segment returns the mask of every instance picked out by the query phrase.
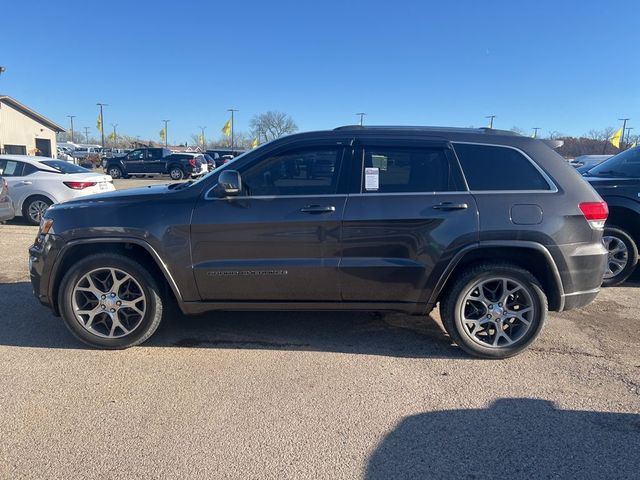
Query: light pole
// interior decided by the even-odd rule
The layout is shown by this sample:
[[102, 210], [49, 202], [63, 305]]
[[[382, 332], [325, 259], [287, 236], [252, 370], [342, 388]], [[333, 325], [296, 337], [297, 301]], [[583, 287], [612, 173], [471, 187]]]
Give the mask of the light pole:
[[619, 144], [624, 145], [624, 140], [626, 128], [627, 121], [631, 119], [629, 118], [620, 118], [617, 120], [622, 121], [623, 121], [622, 132], [622, 137]]
[[239, 111], [239, 110], [231, 108], [226, 110], [230, 112], [231, 112], [231, 149], [233, 155], [234, 149], [234, 113]]
[[90, 127], [86, 127], [86, 126], [84, 127], [85, 133], [85, 140], [88, 145], [89, 142], [89, 133]]
[[116, 127], [117, 129], [118, 124], [113, 124], [112, 122], [113, 132], [113, 143], [112, 148], [115, 148], [117, 140], [117, 132]]
[[493, 129], [494, 118], [496, 118], [496, 115], [487, 115], [489, 116], [485, 116], [485, 118], [489, 119], [490, 123], [489, 124], [489, 129]]
[[77, 116], [73, 115], [67, 115], [68, 118], [70, 118], [70, 122], [71, 126], [70, 131], [71, 129], [71, 142], [74, 143], [74, 126], [73, 119]]
[[203, 152], [204, 152], [206, 147], [205, 144], [205, 129], [208, 127], [204, 126], [205, 127], [201, 126], [199, 128], [201, 131], [201, 140]]
[[168, 147], [168, 124], [170, 120], [166, 119], [167, 120], [162, 120], [160, 121], [164, 122], [164, 126], [165, 144], [165, 148]]
[[104, 125], [103, 108], [104, 106], [108, 106], [108, 104], [100, 103], [95, 104], [100, 107], [100, 121], [101, 141], [101, 145], [103, 149], [105, 144], [104, 137]]
[[360, 113], [356, 113], [355, 115], [360, 117], [359, 124], [361, 126], [363, 126], [363, 117], [367, 115], [367, 113], [365, 112], [358, 112]]
[[625, 132], [626, 130], [626, 135], [627, 143], [629, 143], [630, 133], [631, 130], [635, 128], [633, 127], [626, 127]]
[[532, 128], [533, 130], [533, 138], [537, 138], [537, 134], [540, 129], [541, 131], [541, 128], [539, 127], [534, 127]]

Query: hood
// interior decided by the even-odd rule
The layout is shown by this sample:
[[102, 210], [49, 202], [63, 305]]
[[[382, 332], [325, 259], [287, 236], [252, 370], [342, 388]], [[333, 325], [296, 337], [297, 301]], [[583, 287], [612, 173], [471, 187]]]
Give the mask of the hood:
[[604, 177], [584, 175], [584, 179], [590, 183], [595, 187], [610, 187], [623, 186], [636, 185], [640, 184], [640, 178], [614, 177]]
[[126, 203], [138, 201], [144, 201], [162, 197], [175, 192], [169, 188], [169, 185], [154, 185], [145, 187], [112, 191], [79, 197], [59, 204], [55, 204], [49, 209], [56, 210], [67, 208], [76, 208], [90, 206], [97, 206], [101, 204]]

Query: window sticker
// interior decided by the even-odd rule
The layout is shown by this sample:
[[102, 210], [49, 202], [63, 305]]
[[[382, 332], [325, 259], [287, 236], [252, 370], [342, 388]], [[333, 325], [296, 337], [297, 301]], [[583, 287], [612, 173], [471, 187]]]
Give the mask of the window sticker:
[[365, 191], [377, 191], [379, 188], [379, 168], [374, 167], [372, 168], [365, 168]]

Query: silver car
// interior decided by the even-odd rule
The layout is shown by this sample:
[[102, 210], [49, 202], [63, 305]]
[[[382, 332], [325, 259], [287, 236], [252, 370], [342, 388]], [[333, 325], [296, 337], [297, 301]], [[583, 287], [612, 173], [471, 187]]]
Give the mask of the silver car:
[[6, 181], [3, 177], [0, 177], [0, 222], [5, 222], [5, 221], [13, 219], [15, 215], [15, 212], [12, 200], [9, 196], [9, 189], [8, 185]]

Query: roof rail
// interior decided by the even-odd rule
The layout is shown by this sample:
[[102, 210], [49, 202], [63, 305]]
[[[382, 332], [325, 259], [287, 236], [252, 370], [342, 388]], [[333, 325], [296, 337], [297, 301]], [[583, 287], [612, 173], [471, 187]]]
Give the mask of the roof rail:
[[431, 126], [404, 126], [396, 125], [392, 126], [376, 125], [367, 126], [355, 125], [345, 125], [334, 128], [334, 131], [357, 130], [365, 131], [388, 130], [396, 130], [434, 132], [470, 133], [485, 134], [519, 136], [516, 132], [505, 130], [494, 129], [486, 127], [474, 128], [453, 127]]

